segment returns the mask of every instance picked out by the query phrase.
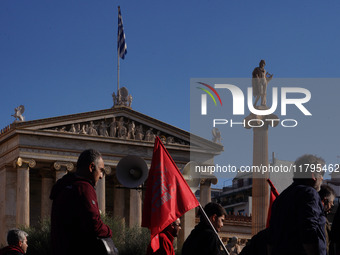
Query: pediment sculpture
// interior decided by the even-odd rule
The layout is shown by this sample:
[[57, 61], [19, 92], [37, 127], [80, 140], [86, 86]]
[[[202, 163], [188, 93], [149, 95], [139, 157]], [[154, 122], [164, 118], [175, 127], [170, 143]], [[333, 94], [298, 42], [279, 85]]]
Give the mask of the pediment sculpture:
[[116, 138], [124, 140], [133, 140], [149, 142], [154, 142], [157, 135], [160, 137], [163, 143], [170, 144], [174, 144], [189, 145], [189, 143], [183, 140], [156, 129], [133, 120], [127, 118], [122, 116], [118, 116], [110, 118], [85, 122], [75, 123], [68, 125], [62, 126], [58, 126], [54, 128], [45, 129], [60, 132], [92, 136], [96, 136], [109, 137]]

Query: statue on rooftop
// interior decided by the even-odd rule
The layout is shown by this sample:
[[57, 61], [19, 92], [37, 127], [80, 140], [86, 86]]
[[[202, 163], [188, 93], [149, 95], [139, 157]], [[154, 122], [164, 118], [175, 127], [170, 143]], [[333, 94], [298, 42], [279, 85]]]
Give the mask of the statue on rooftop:
[[114, 93], [114, 91], [112, 95], [113, 101], [113, 107], [122, 106], [130, 107], [131, 109], [132, 99], [133, 99], [131, 93], [130, 95], [126, 87], [121, 87], [117, 92], [117, 94]]
[[22, 105], [21, 105], [15, 108], [15, 114], [11, 115], [12, 116], [16, 118], [14, 122], [20, 122], [24, 121], [24, 116], [22, 114], [24, 113], [25, 109], [26, 108]]

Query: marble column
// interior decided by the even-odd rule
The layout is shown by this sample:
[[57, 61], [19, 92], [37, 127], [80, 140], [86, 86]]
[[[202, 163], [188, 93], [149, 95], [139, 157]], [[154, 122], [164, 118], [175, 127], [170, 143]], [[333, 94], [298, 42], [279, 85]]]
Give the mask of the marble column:
[[200, 186], [200, 203], [202, 206], [203, 207], [210, 202], [211, 202], [211, 180], [209, 179], [201, 179]]
[[104, 167], [105, 171], [105, 174], [104, 174], [102, 179], [98, 181], [96, 189], [98, 203], [99, 209], [101, 212], [101, 213], [105, 214], [106, 212], [106, 176], [111, 174], [112, 171], [110, 166], [106, 166]]
[[106, 203], [105, 196], [105, 179], [106, 181], [105, 174], [102, 179], [99, 180], [96, 186], [96, 192], [97, 196], [98, 204], [99, 209], [102, 214], [105, 214], [106, 209], [105, 207]]
[[16, 227], [16, 204], [17, 182], [17, 171], [16, 167], [11, 166], [7, 166], [1, 170], [0, 175], [0, 181], [1, 179], [0, 188], [0, 220], [1, 231], [0, 234], [0, 245], [7, 245], [7, 234], [6, 236], [8, 230]]
[[129, 220], [129, 226], [132, 227], [136, 226], [140, 227], [141, 226], [142, 216], [142, 191], [138, 189], [130, 189], [130, 201]]
[[7, 232], [7, 230], [5, 227], [6, 222], [5, 221], [6, 201], [6, 169], [2, 169], [1, 171], [0, 169], [0, 225], [2, 230], [0, 234], [0, 246], [5, 246], [6, 244], [6, 239], [5, 232]]
[[40, 171], [41, 177], [42, 177], [41, 190], [41, 219], [49, 219], [51, 214], [52, 201], [49, 197], [53, 186], [55, 182], [53, 177], [52, 172], [49, 168], [48, 170], [44, 170]]
[[[245, 120], [246, 128], [249, 129], [253, 128], [253, 166], [265, 167], [269, 167], [268, 158], [268, 126], [276, 127], [279, 121], [271, 121], [279, 119], [275, 114], [267, 115], [258, 115], [250, 114]], [[266, 228], [267, 215], [269, 206], [269, 186], [267, 182], [268, 176], [268, 172], [253, 172], [252, 195], [252, 235], [256, 234], [260, 231]]]
[[29, 193], [30, 195], [29, 182], [29, 168], [35, 167], [36, 163], [33, 159], [26, 160], [19, 158], [15, 163], [17, 167], [17, 177], [16, 212], [16, 222], [17, 226], [29, 226], [30, 222], [30, 198]]
[[125, 190], [121, 188], [120, 188], [115, 185], [114, 188], [114, 192], [113, 197], [114, 195], [113, 206], [113, 215], [118, 218], [122, 220], [123, 226], [125, 223]]
[[184, 214], [181, 218], [181, 229], [178, 236], [177, 243], [178, 249], [181, 249], [183, 245], [184, 242], [194, 228], [196, 224], [195, 221], [196, 209], [192, 209]]

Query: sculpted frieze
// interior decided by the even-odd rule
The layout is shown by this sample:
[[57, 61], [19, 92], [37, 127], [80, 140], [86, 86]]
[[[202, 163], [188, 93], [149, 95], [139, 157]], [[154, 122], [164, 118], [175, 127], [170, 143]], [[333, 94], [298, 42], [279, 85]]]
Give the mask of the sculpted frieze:
[[149, 142], [154, 142], [156, 135], [160, 137], [163, 143], [168, 144], [174, 144], [189, 145], [189, 143], [165, 133], [161, 131], [122, 116], [118, 116], [110, 118], [104, 119], [87, 122], [75, 123], [69, 125], [61, 126], [56, 127], [52, 129], [46, 129], [59, 132], [93, 136], [109, 137], [116, 138], [124, 140], [133, 140]]

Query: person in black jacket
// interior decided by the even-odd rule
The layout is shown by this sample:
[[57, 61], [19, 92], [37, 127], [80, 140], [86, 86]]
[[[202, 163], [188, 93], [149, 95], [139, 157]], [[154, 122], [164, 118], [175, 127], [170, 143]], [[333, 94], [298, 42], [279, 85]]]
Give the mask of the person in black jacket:
[[51, 220], [51, 246], [53, 255], [77, 255], [75, 254], [89, 255], [98, 254], [101, 247], [97, 239], [108, 238], [112, 236], [112, 231], [102, 220], [100, 214], [95, 187], [99, 180], [103, 177], [105, 169], [104, 162], [100, 153], [94, 149], [89, 149], [82, 152], [79, 157], [77, 163], [77, 169], [75, 173], [69, 173], [62, 178], [53, 186], [50, 197], [53, 201], [52, 205]]
[[340, 255], [340, 206], [338, 206], [332, 223], [330, 237], [330, 255]]
[[7, 246], [0, 250], [0, 255], [21, 255], [26, 254], [28, 245], [27, 242], [27, 238], [28, 234], [25, 232], [21, 230], [17, 229], [13, 229], [8, 232], [7, 236], [7, 240], [8, 246]]
[[[200, 217], [200, 222], [192, 231], [188, 237], [185, 241], [182, 248], [182, 255], [214, 255], [225, 254], [221, 247], [219, 239], [210, 225], [206, 220], [202, 213]], [[226, 213], [225, 209], [221, 205], [212, 202], [207, 204], [204, 208], [204, 210], [216, 231], [219, 232], [223, 226], [223, 220], [225, 219]]]
[[268, 239], [268, 255], [284, 255], [288, 254], [293, 255], [326, 255], [326, 246], [325, 227], [326, 219], [321, 199], [318, 193], [320, 191], [323, 178], [323, 169], [325, 162], [322, 158], [308, 154], [300, 157], [294, 162], [294, 172], [293, 183], [280, 194], [275, 200], [272, 207], [272, 211], [270, 221]]

